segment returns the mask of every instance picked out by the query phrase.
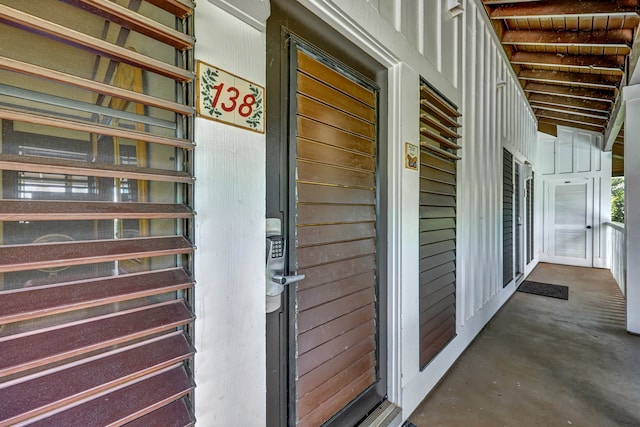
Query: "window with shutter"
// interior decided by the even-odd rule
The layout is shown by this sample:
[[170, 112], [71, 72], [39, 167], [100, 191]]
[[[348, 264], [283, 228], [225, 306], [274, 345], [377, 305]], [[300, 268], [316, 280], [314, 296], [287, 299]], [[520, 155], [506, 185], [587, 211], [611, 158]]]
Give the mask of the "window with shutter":
[[420, 224], [419, 228], [420, 260], [420, 364], [423, 369], [456, 335], [456, 163], [459, 158], [456, 153], [461, 148], [457, 144], [460, 113], [455, 106], [424, 81], [421, 85], [421, 117], [420, 190]]
[[0, 160], [0, 364], [0, 425], [64, 426], [133, 425], [192, 425], [193, 353], [191, 334], [194, 317], [191, 306], [194, 281], [192, 275], [193, 230], [192, 191], [193, 56], [192, 0], [105, 0], [0, 0]]
[[515, 229], [514, 224], [514, 168], [513, 155], [507, 149], [503, 149], [503, 287], [508, 285], [514, 279], [514, 233]]

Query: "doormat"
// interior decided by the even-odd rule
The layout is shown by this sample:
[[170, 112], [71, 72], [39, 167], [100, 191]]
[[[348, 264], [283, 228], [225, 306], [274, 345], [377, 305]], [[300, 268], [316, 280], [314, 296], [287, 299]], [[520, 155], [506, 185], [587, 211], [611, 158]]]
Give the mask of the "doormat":
[[567, 286], [543, 283], [531, 281], [523, 281], [519, 287], [518, 287], [517, 291], [527, 293], [566, 300], [568, 300], [568, 295], [569, 289]]

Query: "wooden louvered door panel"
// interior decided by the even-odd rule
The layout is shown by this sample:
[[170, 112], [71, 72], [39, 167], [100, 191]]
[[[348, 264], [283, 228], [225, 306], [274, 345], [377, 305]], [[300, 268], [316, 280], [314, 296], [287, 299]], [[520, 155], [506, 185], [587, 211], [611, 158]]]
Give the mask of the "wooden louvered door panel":
[[194, 74], [191, 67], [194, 38], [190, 35], [194, 2], [190, 0], [117, 1], [93, 0], [0, 1], [0, 73], [0, 199], [0, 426], [16, 425], [82, 427], [113, 426], [192, 426], [195, 422], [192, 403], [193, 371], [192, 254], [194, 250], [192, 197], [193, 109], [190, 103]]
[[513, 218], [514, 214], [514, 196], [513, 161], [513, 155], [505, 149], [503, 149], [503, 286], [509, 285], [514, 276], [514, 265], [513, 261], [514, 241], [514, 222]]
[[376, 116], [376, 92], [301, 50], [297, 50], [296, 88], [295, 179], [295, 264], [299, 274], [305, 274], [307, 278], [298, 284], [295, 295], [296, 350], [295, 364], [296, 386], [296, 418], [298, 426], [320, 426], [377, 382], [377, 325], [376, 306], [377, 284], [376, 235]]

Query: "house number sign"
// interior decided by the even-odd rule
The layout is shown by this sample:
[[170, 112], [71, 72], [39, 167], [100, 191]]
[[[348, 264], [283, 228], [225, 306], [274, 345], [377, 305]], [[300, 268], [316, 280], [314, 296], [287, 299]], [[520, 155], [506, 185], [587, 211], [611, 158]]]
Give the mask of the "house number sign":
[[264, 133], [264, 88], [258, 85], [203, 62], [197, 61], [198, 91], [197, 114], [202, 117], [226, 123], [260, 133]]

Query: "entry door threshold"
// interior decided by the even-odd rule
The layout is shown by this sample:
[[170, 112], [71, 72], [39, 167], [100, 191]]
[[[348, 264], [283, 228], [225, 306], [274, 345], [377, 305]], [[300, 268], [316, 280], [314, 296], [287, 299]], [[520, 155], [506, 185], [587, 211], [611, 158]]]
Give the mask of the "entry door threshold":
[[381, 427], [396, 426], [400, 424], [401, 420], [401, 409], [387, 400], [385, 400], [364, 419], [357, 427]]

